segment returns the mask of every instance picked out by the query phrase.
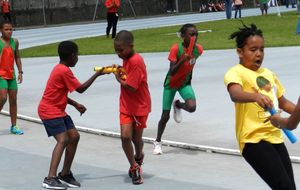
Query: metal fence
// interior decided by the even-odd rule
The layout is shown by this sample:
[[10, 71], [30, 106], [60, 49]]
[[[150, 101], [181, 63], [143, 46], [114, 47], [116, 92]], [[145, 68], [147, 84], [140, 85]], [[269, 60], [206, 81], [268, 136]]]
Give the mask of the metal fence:
[[[104, 5], [104, 0], [11, 0], [12, 10], [12, 15], [16, 26], [41, 25], [65, 23], [70, 22], [104, 20], [106, 17], [106, 11]], [[152, 16], [166, 14], [167, 4], [167, 0], [121, 0], [121, 4], [120, 15], [123, 17], [131, 17]], [[176, 13], [171, 14], [179, 14], [188, 12], [193, 13], [199, 12], [200, 5], [210, 2], [219, 2], [224, 0], [174, 0], [174, 8], [176, 9]], [[245, 0], [245, 4], [244, 7], [253, 7], [255, 0]]]

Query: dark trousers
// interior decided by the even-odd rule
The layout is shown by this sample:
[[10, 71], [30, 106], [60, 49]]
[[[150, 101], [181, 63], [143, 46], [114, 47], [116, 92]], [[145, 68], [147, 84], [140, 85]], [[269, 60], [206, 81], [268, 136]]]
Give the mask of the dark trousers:
[[176, 10], [174, 8], [174, 0], [167, 0], [167, 10], [172, 11]]
[[9, 22], [13, 22], [12, 21], [10, 13], [3, 13], [3, 16], [4, 20], [8, 20]]
[[293, 171], [290, 158], [284, 143], [278, 144], [272, 144], [266, 141], [262, 141], [258, 143], [246, 143], [245, 147], [243, 151], [243, 156], [246, 160], [252, 167], [269, 186], [274, 190], [296, 190], [294, 178]]
[[235, 5], [235, 18], [237, 18], [237, 13], [239, 13], [239, 18], [241, 18], [241, 5]]
[[112, 38], [115, 38], [116, 34], [117, 26], [118, 18], [117, 13], [107, 13], [107, 23], [106, 34], [108, 37], [111, 29], [112, 27]]
[[225, 0], [225, 7], [226, 17], [227, 19], [231, 19], [232, 15], [232, 1], [230, 0]]

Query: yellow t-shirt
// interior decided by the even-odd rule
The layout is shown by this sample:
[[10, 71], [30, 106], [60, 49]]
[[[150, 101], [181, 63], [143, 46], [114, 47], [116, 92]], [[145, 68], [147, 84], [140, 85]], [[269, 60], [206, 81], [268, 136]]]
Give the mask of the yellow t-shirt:
[[[245, 143], [257, 143], [262, 140], [270, 142], [275, 144], [282, 143], [283, 141], [281, 130], [275, 127], [269, 122], [264, 123], [264, 121], [271, 115], [261, 107], [255, 102], [250, 102], [248, 103], [235, 103], [236, 117], [236, 136], [239, 143], [240, 152], [242, 153]], [[253, 93], [257, 92], [268, 96], [273, 102], [275, 109], [278, 109], [278, 98], [284, 95], [285, 89], [279, 81], [274, 73], [269, 70], [265, 68], [261, 68], [256, 71], [253, 71], [247, 68], [240, 64], [238, 64], [233, 67], [229, 69], [225, 75], [224, 80], [225, 85], [227, 86], [232, 83], [240, 84], [245, 92]], [[268, 81], [270, 86], [266, 91], [262, 86], [267, 83]], [[263, 81], [258, 79], [264, 78], [263, 82], [260, 81]]]

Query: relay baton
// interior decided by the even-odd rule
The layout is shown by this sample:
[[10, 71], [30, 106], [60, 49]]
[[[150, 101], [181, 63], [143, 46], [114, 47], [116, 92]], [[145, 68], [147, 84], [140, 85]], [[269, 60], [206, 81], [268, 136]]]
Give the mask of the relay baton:
[[119, 72], [121, 73], [121, 77], [119, 77], [123, 80], [126, 80], [127, 77], [125, 69], [122, 67], [117, 68], [115, 67], [110, 66], [104, 67], [95, 66], [94, 69], [94, 71], [101, 71], [101, 69], [103, 73], [108, 73]]
[[103, 68], [103, 71], [101, 72], [105, 73], [109, 73], [118, 72], [118, 68], [114, 67], [102, 67], [96, 66], [95, 68], [94, 66], [94, 71], [101, 71]]
[[[296, 136], [289, 130], [287, 129], [282, 129], [285, 135], [287, 136], [291, 143], [295, 143], [297, 140]], [[274, 107], [270, 109], [268, 109], [268, 110], [271, 115], [277, 114], [276, 113], [276, 111]]]
[[190, 36], [190, 41], [187, 52], [188, 55], [191, 56], [193, 51], [196, 39], [195, 35], [194, 37], [193, 35], [191, 38]]

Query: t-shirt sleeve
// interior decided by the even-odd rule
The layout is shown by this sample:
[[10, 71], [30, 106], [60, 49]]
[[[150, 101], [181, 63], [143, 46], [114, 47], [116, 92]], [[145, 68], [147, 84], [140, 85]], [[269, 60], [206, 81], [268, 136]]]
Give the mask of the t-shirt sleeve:
[[69, 92], [72, 92], [78, 88], [81, 84], [78, 80], [73, 74], [71, 70], [70, 69], [66, 71], [64, 75], [61, 76], [63, 76], [63, 80], [65, 84], [65, 85]]
[[283, 96], [285, 92], [285, 89], [281, 83], [278, 79], [276, 75], [273, 73], [274, 80], [276, 87], [277, 91], [276, 89], [276, 94], [277, 98], [279, 98]]
[[134, 64], [127, 73], [127, 75], [126, 84], [132, 87], [133, 88], [138, 89], [139, 86], [142, 80], [143, 73], [140, 67], [136, 64]]
[[198, 51], [199, 55], [202, 55], [203, 51], [203, 47], [199, 44], [197, 44]]
[[232, 83], [240, 84], [242, 87], [243, 85], [242, 79], [240, 73], [236, 71], [236, 70], [232, 68], [233, 69], [231, 69], [228, 71], [226, 73], [224, 77], [224, 82], [227, 87], [228, 87], [229, 84], [234, 84]]
[[171, 47], [168, 59], [170, 62], [177, 62], [178, 47], [178, 44], [176, 44]]

